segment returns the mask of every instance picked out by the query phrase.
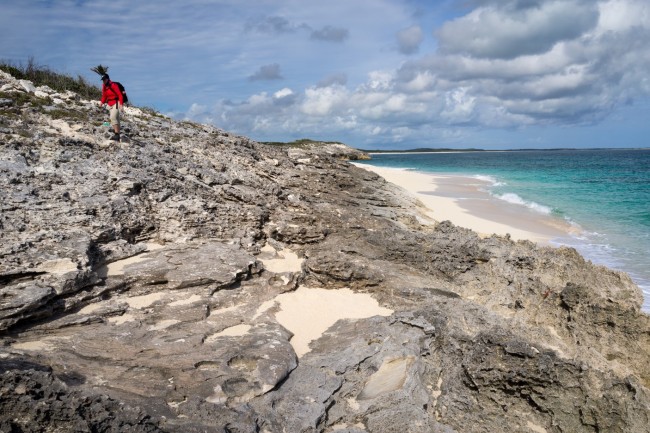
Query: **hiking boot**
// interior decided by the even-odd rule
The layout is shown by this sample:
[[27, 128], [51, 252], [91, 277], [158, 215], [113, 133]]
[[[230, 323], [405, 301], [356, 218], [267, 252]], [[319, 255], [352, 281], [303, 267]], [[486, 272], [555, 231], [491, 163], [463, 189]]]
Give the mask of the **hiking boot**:
[[109, 139], [113, 141], [118, 141], [119, 143], [120, 139], [120, 134], [116, 133]]

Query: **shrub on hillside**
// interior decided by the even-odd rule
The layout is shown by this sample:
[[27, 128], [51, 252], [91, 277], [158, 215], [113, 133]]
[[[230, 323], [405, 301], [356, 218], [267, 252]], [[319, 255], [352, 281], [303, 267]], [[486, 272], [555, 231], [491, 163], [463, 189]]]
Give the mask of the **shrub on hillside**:
[[33, 58], [29, 58], [27, 65], [16, 65], [10, 62], [0, 60], [0, 69], [10, 74], [18, 79], [25, 79], [31, 81], [37, 86], [41, 86], [45, 85], [57, 91], [61, 92], [69, 90], [79, 94], [82, 98], [89, 99], [99, 99], [101, 96], [101, 89], [97, 86], [89, 83], [85, 78], [80, 75], [76, 78], [60, 73], [55, 72], [47, 67], [39, 65], [35, 62]]

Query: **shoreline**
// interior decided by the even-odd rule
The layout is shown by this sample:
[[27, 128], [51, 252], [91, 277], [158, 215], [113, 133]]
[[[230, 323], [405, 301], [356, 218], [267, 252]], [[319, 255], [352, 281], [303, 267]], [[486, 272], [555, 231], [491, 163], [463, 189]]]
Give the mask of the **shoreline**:
[[427, 173], [398, 168], [380, 167], [352, 162], [355, 166], [371, 171], [388, 181], [400, 187], [423, 203], [427, 209], [427, 215], [438, 222], [449, 220], [455, 225], [473, 230], [485, 237], [495, 234], [502, 236], [509, 234], [513, 240], [527, 240], [547, 245], [553, 245], [555, 240], [567, 237], [578, 230], [567, 222], [536, 212], [521, 205], [506, 202], [492, 196], [481, 187], [488, 187], [488, 182], [469, 176]]
[[563, 246], [575, 248], [586, 260], [625, 273], [630, 276], [641, 291], [643, 298], [641, 310], [650, 314], [650, 286], [647, 279], [633, 268], [614, 263], [615, 258], [602, 256], [591, 248], [590, 240], [584, 241], [584, 231], [579, 227], [559, 218], [537, 212], [523, 205], [507, 202], [491, 195], [485, 190], [491, 184], [478, 178], [464, 175], [420, 172], [405, 168], [383, 167], [351, 162], [356, 166], [375, 173], [417, 199], [428, 209], [426, 215], [438, 222], [448, 220], [458, 226], [473, 230], [483, 237], [493, 234], [503, 236], [509, 233], [513, 240], [528, 240], [544, 246], [558, 247]]

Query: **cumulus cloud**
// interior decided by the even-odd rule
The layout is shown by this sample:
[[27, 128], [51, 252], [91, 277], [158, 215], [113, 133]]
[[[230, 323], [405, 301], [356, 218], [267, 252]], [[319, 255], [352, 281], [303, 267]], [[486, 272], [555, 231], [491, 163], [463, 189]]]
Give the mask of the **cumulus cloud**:
[[303, 101], [301, 107], [302, 112], [310, 116], [328, 116], [343, 105], [349, 97], [348, 91], [342, 86], [334, 85], [329, 87], [311, 88], [306, 89]]
[[248, 77], [249, 81], [274, 80], [278, 80], [283, 79], [280, 69], [280, 65], [276, 63], [264, 65], [259, 68], [255, 73]]
[[275, 34], [294, 33], [300, 30], [309, 29], [309, 27], [305, 24], [295, 24], [291, 22], [286, 18], [281, 16], [269, 16], [249, 21], [246, 26], [246, 29], [250, 31], [252, 30], [257, 31], [262, 33]]
[[325, 78], [317, 83], [316, 87], [328, 87], [334, 85], [339, 85], [346, 86], [348, 79], [347, 74], [343, 73], [337, 73], [329, 76]]
[[278, 106], [288, 107], [294, 105], [297, 99], [297, 95], [291, 89], [287, 88], [283, 88], [273, 94], [274, 102], [275, 105]]
[[439, 114], [453, 124], [470, 122], [475, 114], [477, 98], [471, 95], [468, 88], [459, 88], [446, 93], [444, 110]]
[[291, 89], [287, 88], [284, 88], [274, 93], [274, 97], [280, 99], [286, 98], [293, 95], [294, 93]]
[[311, 34], [311, 39], [312, 39], [330, 42], [335, 42], [339, 43], [345, 41], [349, 36], [349, 32], [347, 29], [328, 25], [317, 30], [313, 30]]
[[[406, 92], [424, 92], [434, 90], [444, 97], [445, 107], [439, 114], [448, 125], [464, 121], [478, 126], [499, 127], [530, 125], [557, 125], [592, 124], [601, 121], [614, 110], [650, 93], [650, 84], [643, 74], [650, 65], [650, 7], [637, 0], [613, 0], [600, 2], [566, 1], [526, 1], [498, 3], [482, 0], [479, 7], [468, 14], [444, 25], [439, 32], [441, 47], [439, 51], [404, 64], [396, 73], [396, 89]], [[472, 37], [460, 37], [466, 31]], [[557, 18], [566, 13], [566, 19]]]
[[413, 54], [417, 52], [421, 43], [424, 39], [424, 35], [422, 29], [417, 24], [406, 29], [402, 30], [397, 33], [398, 49], [403, 54]]
[[277, 35], [290, 34], [300, 32], [307, 34], [311, 40], [339, 43], [343, 42], [349, 38], [350, 33], [348, 29], [331, 25], [326, 25], [319, 28], [315, 28], [306, 23], [296, 23], [283, 16], [266, 16], [264, 17], [257, 17], [248, 21], [245, 27], [246, 30], [271, 35]]
[[597, 1], [558, 0], [550, 0], [542, 2], [529, 1], [523, 2], [515, 2], [516, 8], [511, 1], [479, 7], [467, 15], [445, 23], [437, 33], [442, 52], [455, 53], [481, 58], [495, 58], [510, 59], [525, 55], [541, 54], [549, 50], [558, 43], [573, 40], [593, 29], [598, 22], [599, 14]]
[[[348, 75], [346, 69], [336, 66], [341, 71], [313, 81], [258, 93], [235, 103], [222, 101], [212, 106], [196, 105], [190, 109], [193, 116], [215, 119], [219, 126], [246, 133], [253, 131], [262, 138], [317, 136], [347, 140], [356, 145], [404, 142], [455, 142], [463, 139], [464, 131], [473, 129], [500, 128], [512, 130], [532, 126], [593, 125], [605, 119], [619, 108], [648, 98], [650, 91], [650, 7], [646, 0], [474, 0], [468, 13], [445, 23], [431, 34], [437, 38], [438, 50], [419, 54], [424, 36], [420, 26], [404, 27], [410, 17], [388, 35], [396, 38], [400, 53], [412, 55], [400, 65], [396, 50], [386, 49], [396, 57], [392, 68], [368, 70], [365, 79]], [[277, 79], [281, 77], [279, 64], [261, 67], [250, 79]], [[328, 40], [353, 39], [341, 29], [338, 37], [332, 27], [323, 27], [322, 38]], [[383, 47], [396, 46], [395, 39], [388, 39]], [[290, 28], [278, 21], [279, 29]]]

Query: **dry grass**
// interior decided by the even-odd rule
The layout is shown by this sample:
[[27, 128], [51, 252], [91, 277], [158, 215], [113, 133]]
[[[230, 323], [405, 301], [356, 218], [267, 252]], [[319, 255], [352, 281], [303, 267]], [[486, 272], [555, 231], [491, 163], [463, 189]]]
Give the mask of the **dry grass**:
[[0, 70], [7, 72], [18, 79], [25, 79], [32, 82], [37, 86], [41, 86], [45, 85], [59, 92], [70, 90], [78, 94], [85, 99], [99, 99], [101, 96], [101, 89], [97, 86], [89, 83], [85, 78], [80, 75], [76, 78], [53, 71], [46, 66], [38, 65], [31, 57], [25, 65], [17, 65], [7, 61], [0, 60]]

